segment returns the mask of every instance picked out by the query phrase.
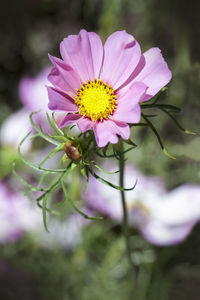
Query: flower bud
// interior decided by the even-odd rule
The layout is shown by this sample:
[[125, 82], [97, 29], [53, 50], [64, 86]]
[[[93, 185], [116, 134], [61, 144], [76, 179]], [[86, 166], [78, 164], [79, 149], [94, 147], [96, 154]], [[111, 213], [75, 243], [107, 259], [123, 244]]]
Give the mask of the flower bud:
[[71, 161], [75, 161], [79, 160], [80, 156], [80, 154], [78, 150], [74, 145], [73, 147], [73, 144], [69, 142], [66, 142], [64, 146], [64, 150], [69, 159], [73, 160]]

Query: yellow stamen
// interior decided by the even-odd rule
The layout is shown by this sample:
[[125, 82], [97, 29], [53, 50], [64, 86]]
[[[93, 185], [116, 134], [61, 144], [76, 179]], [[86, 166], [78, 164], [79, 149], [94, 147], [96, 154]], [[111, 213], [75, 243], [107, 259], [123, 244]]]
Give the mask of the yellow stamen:
[[109, 85], [103, 82], [100, 79], [96, 80], [96, 79], [83, 84], [81, 88], [77, 90], [77, 94], [75, 97], [75, 102], [79, 108], [79, 114], [81, 114], [85, 117], [89, 118], [93, 121], [102, 121], [109, 118], [113, 113], [116, 109], [117, 105], [117, 100], [116, 102], [117, 96], [113, 88]]

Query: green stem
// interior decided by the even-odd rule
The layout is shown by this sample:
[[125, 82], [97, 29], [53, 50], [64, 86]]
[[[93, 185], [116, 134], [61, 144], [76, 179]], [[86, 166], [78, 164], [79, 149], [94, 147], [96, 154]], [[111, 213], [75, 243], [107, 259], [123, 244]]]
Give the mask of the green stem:
[[125, 199], [124, 184], [124, 177], [125, 159], [124, 154], [123, 143], [124, 142], [120, 141], [120, 151], [119, 153], [120, 157], [119, 164], [120, 174], [119, 183], [121, 188], [123, 188], [120, 191], [122, 203], [123, 211], [123, 231], [125, 239], [126, 244], [126, 248], [129, 261], [134, 270], [135, 273], [137, 273], [137, 268], [134, 264], [132, 260], [131, 253], [131, 249], [129, 236], [128, 223], [128, 217], [126, 203]]

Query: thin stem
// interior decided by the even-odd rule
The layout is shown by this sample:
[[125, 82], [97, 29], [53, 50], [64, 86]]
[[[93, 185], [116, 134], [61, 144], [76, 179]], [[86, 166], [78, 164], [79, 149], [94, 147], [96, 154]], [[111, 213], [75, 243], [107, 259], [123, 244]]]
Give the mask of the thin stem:
[[135, 273], [137, 273], [137, 267], [132, 260], [131, 253], [130, 241], [129, 237], [128, 222], [128, 217], [126, 203], [125, 199], [124, 184], [124, 177], [125, 159], [124, 154], [123, 143], [124, 142], [120, 141], [120, 151], [119, 156], [120, 154], [119, 166], [120, 172], [119, 183], [121, 188], [123, 188], [120, 191], [122, 203], [123, 211], [123, 229], [126, 245], [126, 247], [128, 258], [132, 267], [134, 268]]

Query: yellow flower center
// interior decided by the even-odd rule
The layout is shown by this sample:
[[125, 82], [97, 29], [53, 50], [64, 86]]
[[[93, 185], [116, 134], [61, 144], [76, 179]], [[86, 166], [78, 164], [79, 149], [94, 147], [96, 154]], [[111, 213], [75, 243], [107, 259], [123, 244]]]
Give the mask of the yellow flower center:
[[83, 84], [81, 88], [77, 90], [77, 94], [75, 97], [75, 102], [79, 108], [79, 114], [81, 114], [85, 117], [89, 118], [93, 121], [102, 121], [109, 118], [113, 113], [116, 109], [117, 105], [117, 100], [116, 102], [117, 96], [113, 88], [109, 85], [103, 82], [100, 79], [96, 80], [96, 79]]

